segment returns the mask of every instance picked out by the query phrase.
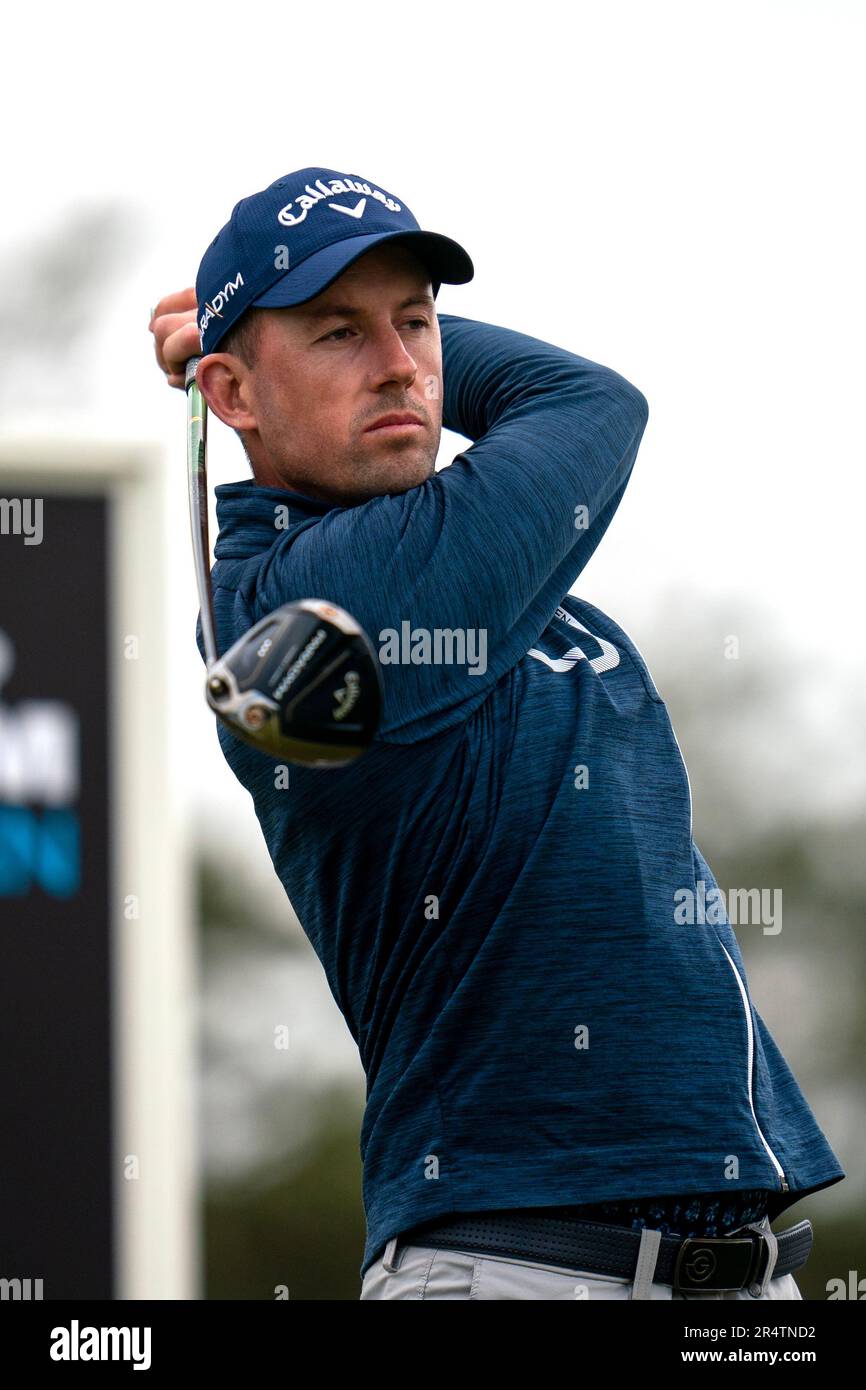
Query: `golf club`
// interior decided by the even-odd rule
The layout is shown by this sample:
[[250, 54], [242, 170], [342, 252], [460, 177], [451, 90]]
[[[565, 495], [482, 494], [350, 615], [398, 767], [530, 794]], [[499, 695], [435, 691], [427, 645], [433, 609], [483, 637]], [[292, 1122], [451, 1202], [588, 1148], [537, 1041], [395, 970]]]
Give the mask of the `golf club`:
[[311, 768], [340, 767], [355, 761], [371, 744], [381, 715], [382, 681], [377, 655], [364, 631], [347, 611], [323, 599], [304, 599], [287, 603], [259, 621], [220, 657], [217, 647], [209, 557], [207, 459], [207, 406], [195, 378], [200, 357], [192, 357], [186, 365], [188, 483], [192, 540], [207, 670], [205, 692], [208, 706], [235, 736], [275, 758]]

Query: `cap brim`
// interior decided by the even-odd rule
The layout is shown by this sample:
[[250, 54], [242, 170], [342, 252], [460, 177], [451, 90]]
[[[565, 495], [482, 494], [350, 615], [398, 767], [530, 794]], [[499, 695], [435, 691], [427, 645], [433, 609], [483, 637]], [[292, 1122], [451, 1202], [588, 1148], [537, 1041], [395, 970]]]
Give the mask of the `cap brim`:
[[403, 230], [350, 237], [324, 248], [289, 270], [272, 286], [251, 302], [256, 307], [289, 307], [303, 303], [319, 294], [353, 262], [376, 244], [391, 241], [406, 242], [428, 266], [432, 282], [458, 284], [466, 283], [474, 277], [474, 266], [469, 256], [457, 242], [443, 235], [422, 230]]

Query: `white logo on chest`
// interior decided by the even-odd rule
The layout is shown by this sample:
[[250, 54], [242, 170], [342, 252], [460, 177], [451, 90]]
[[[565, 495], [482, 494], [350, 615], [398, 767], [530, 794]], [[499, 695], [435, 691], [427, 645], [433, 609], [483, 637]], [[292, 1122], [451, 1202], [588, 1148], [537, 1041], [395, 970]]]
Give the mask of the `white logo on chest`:
[[553, 658], [537, 648], [530, 649], [526, 654], [544, 663], [553, 671], [559, 673], [570, 671], [580, 660], [589, 660], [590, 667], [599, 675], [618, 666], [620, 659], [617, 649], [607, 640], [593, 633], [561, 607], [556, 610], [555, 617], [565, 622], [570, 626], [591, 636], [602, 648], [601, 654], [590, 659], [579, 646], [573, 646], [559, 658]]

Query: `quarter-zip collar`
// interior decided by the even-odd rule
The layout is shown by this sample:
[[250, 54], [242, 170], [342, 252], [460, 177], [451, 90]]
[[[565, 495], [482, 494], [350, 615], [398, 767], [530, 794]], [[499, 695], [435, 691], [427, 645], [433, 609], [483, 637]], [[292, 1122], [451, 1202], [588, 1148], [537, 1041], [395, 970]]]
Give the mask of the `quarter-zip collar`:
[[214, 549], [215, 559], [244, 559], [268, 550], [279, 532], [276, 528], [277, 506], [287, 507], [292, 523], [322, 516], [339, 504], [308, 497], [284, 488], [259, 486], [253, 478], [220, 485], [215, 488], [217, 521], [219, 530]]

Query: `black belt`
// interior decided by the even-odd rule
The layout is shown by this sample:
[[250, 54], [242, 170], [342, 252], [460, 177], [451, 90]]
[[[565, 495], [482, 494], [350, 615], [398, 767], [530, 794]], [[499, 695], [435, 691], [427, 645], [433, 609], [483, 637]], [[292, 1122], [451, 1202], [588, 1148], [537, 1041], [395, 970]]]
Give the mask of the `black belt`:
[[[550, 1217], [524, 1212], [491, 1212], [478, 1215], [448, 1216], [401, 1233], [397, 1246], [415, 1244], [473, 1254], [498, 1255], [632, 1280], [635, 1276], [642, 1231], [595, 1222]], [[764, 1235], [754, 1231], [741, 1231], [724, 1237], [696, 1238], [662, 1235], [652, 1282], [671, 1284], [674, 1290], [723, 1292], [746, 1288], [760, 1282], [768, 1263], [769, 1247]], [[772, 1279], [801, 1268], [809, 1256], [813, 1235], [811, 1221], [805, 1219], [776, 1236], [779, 1245]]]

